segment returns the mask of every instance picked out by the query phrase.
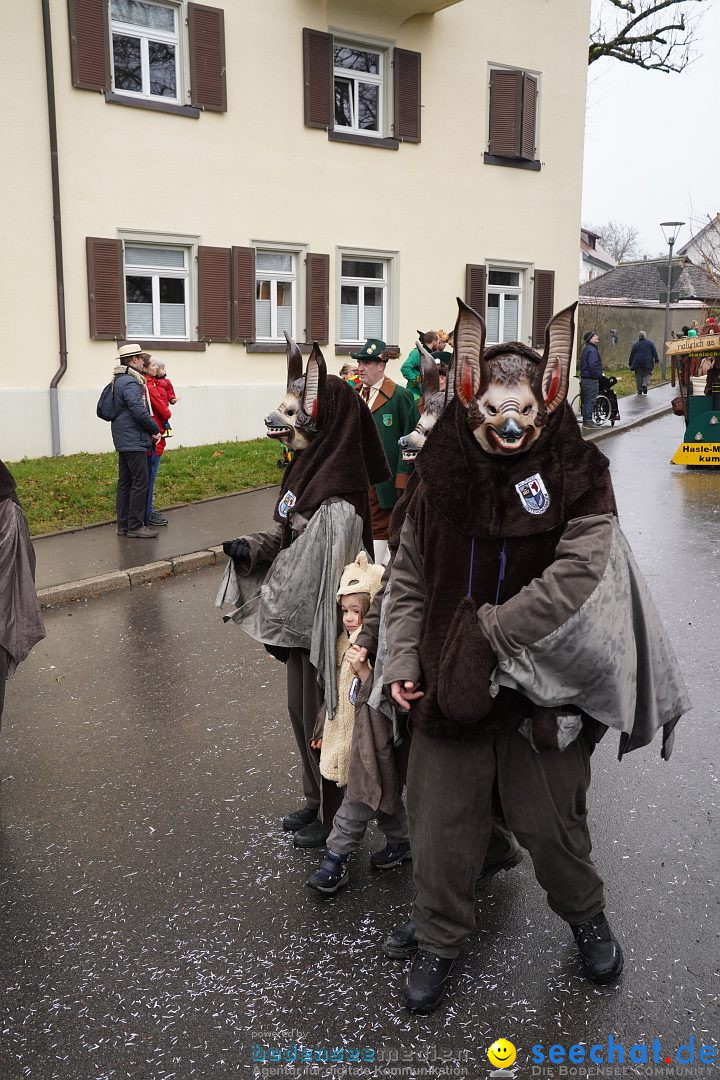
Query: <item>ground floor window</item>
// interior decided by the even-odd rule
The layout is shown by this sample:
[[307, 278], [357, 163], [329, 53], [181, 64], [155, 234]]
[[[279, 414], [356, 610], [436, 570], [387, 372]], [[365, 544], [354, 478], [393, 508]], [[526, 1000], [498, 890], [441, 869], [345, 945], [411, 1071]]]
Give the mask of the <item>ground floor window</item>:
[[486, 316], [487, 340], [488, 344], [519, 340], [521, 331], [523, 270], [518, 269], [494, 268], [490, 267], [488, 273]]
[[342, 254], [340, 289], [340, 344], [354, 344], [363, 342], [368, 338], [387, 340], [388, 320], [388, 261], [383, 259], [363, 258]]
[[189, 337], [188, 318], [189, 296], [189, 249], [181, 247], [124, 243], [124, 260], [127, 332], [129, 337], [183, 340]]
[[284, 341], [285, 330], [292, 338], [296, 337], [296, 257], [294, 253], [279, 251], [265, 251], [258, 249], [256, 255], [256, 339], [260, 341]]

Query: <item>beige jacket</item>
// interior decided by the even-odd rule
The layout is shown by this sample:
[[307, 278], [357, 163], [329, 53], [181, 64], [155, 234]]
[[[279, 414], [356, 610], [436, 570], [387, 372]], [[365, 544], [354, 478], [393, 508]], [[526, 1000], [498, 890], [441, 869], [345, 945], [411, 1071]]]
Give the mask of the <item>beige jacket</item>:
[[343, 787], [347, 785], [353, 731], [355, 720], [355, 706], [349, 702], [349, 692], [354, 676], [346, 659], [347, 652], [356, 639], [361, 628], [348, 635], [344, 628], [337, 641], [336, 665], [338, 697], [333, 717], [325, 720], [322, 736], [323, 741], [320, 758], [320, 771], [323, 776]]

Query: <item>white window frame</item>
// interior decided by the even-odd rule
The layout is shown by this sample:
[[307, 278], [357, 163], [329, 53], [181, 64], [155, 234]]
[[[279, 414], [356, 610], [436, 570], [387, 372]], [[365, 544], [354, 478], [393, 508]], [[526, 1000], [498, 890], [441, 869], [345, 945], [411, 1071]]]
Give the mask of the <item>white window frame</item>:
[[[527, 281], [527, 266], [515, 263], [494, 261], [486, 264], [487, 279], [486, 294], [486, 317], [490, 295], [500, 295], [498, 332], [501, 333], [504, 326], [504, 295], [518, 296], [517, 329], [518, 333], [517, 340], [521, 340], [523, 336], [523, 321], [524, 309], [523, 298], [525, 293]], [[498, 285], [490, 285], [490, 275], [492, 271], [506, 273], [518, 273], [520, 283], [518, 286]], [[498, 341], [492, 341], [488, 334], [487, 345], [500, 343], [504, 340], [501, 336]]]
[[[341, 346], [364, 344], [367, 335], [353, 339], [341, 338], [341, 315], [342, 289], [344, 285], [359, 286], [358, 299], [358, 329], [361, 334], [364, 329], [364, 305], [364, 287], [382, 287], [383, 331], [381, 338], [389, 344], [398, 337], [397, 326], [397, 312], [395, 296], [398, 273], [398, 253], [393, 251], [383, 251], [354, 248], [337, 248], [336, 253], [336, 291], [337, 303], [336, 308], [337, 344]], [[342, 264], [344, 259], [382, 262], [386, 268], [383, 278], [358, 278], [342, 275]]]
[[[386, 40], [358, 36], [330, 29], [333, 36], [333, 130], [338, 133], [368, 138], [385, 138], [391, 135], [391, 124], [388, 119], [393, 116], [391, 93], [392, 53], [393, 43]], [[335, 122], [334, 97], [335, 77], [347, 78], [351, 81], [373, 83], [379, 85], [378, 104], [378, 130], [361, 129], [357, 124], [350, 126], [341, 125]], [[378, 75], [355, 72], [349, 69], [334, 66], [334, 49], [336, 45], [379, 54], [379, 71]], [[354, 110], [357, 118], [357, 84], [354, 88]]]
[[[142, 340], [162, 342], [167, 341], [189, 341], [196, 340], [197, 306], [196, 302], [197, 276], [196, 272], [199, 237], [186, 235], [149, 233], [143, 230], [122, 230], [118, 234], [123, 243], [123, 295], [125, 315], [127, 327], [127, 299], [126, 276], [149, 276], [153, 278], [152, 288], [153, 306], [153, 329], [160, 326], [159, 297], [159, 277], [182, 277], [186, 280], [185, 297], [185, 332], [184, 336], [155, 334], [149, 335], [138, 335]], [[128, 244], [132, 246], [155, 247], [170, 247], [182, 249], [185, 253], [185, 267], [182, 271], [170, 268], [136, 267], [127, 267], [125, 260], [125, 247]]]
[[[298, 273], [299, 257], [303, 249], [297, 247], [291, 248], [280, 244], [252, 243], [256, 250], [255, 295], [255, 303], [257, 303], [257, 285], [259, 281], [270, 281], [270, 297], [271, 333], [269, 337], [256, 334], [256, 342], [280, 343], [285, 344], [284, 334], [279, 333], [277, 327], [277, 282], [290, 282], [292, 311], [291, 316], [291, 336], [297, 341], [298, 285]], [[277, 253], [291, 255], [292, 267], [291, 271], [268, 271], [257, 269], [257, 257], [264, 253], [273, 254]]]
[[[142, 0], [149, 5], [171, 9], [174, 13], [175, 31], [171, 33], [128, 23], [114, 22], [112, 14], [112, 0], [107, 0], [110, 41], [110, 61], [113, 92], [133, 99], [182, 105], [184, 101], [184, 86], [189, 85], [186, 70], [186, 51], [184, 43], [185, 13], [185, 0]], [[113, 38], [115, 33], [140, 39], [141, 59], [141, 70], [143, 90], [138, 92], [116, 87], [115, 80]], [[175, 98], [164, 95], [154, 95], [150, 92], [149, 41], [175, 45], [176, 87]]]

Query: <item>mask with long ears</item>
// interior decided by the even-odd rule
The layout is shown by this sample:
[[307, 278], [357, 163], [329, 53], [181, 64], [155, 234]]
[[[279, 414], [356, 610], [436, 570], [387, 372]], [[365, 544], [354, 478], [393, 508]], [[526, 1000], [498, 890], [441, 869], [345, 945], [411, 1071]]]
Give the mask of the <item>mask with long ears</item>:
[[403, 461], [407, 463], [414, 461], [446, 405], [453, 395], [453, 376], [452, 365], [448, 373], [446, 387], [441, 390], [438, 366], [433, 357], [418, 339], [416, 345], [421, 358], [422, 394], [423, 410], [413, 431], [397, 440], [402, 454]]
[[467, 414], [467, 421], [480, 447], [490, 455], [509, 456], [525, 452], [535, 443], [549, 419], [565, 402], [568, 390], [574, 333], [574, 304], [555, 315], [546, 330], [543, 356], [519, 342], [502, 343], [485, 351], [485, 322], [478, 313], [458, 299], [459, 311], [454, 340], [456, 360], [455, 393]]
[[321, 427], [327, 374], [326, 363], [316, 341], [313, 345], [304, 376], [302, 356], [296, 343], [286, 332], [287, 348], [287, 385], [286, 392], [278, 407], [264, 419], [268, 437], [278, 440], [291, 450], [300, 451], [306, 449]]

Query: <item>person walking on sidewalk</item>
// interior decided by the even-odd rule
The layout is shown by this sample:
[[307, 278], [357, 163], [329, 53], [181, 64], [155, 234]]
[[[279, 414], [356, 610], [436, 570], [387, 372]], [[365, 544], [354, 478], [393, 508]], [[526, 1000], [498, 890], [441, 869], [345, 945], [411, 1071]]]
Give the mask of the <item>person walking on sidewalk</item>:
[[118, 455], [118, 479], [116, 503], [117, 529], [118, 535], [133, 538], [153, 538], [158, 536], [157, 530], [144, 525], [148, 487], [148, 456], [161, 436], [159, 426], [153, 418], [145, 379], [142, 372], [146, 355], [139, 344], [126, 344], [119, 349], [116, 366], [113, 371], [113, 389], [116, 415], [111, 424], [113, 442]]
[[628, 363], [629, 368], [634, 371], [636, 379], [636, 387], [638, 396], [647, 395], [648, 386], [654, 366], [660, 361], [654, 344], [646, 335], [644, 331], [639, 331], [638, 341], [633, 344]]
[[580, 359], [580, 383], [582, 407], [582, 420], [583, 428], [593, 428], [593, 414], [598, 393], [598, 386], [599, 380], [602, 375], [602, 364], [598, 348], [599, 337], [595, 331], [588, 331], [583, 338], [584, 345]]

